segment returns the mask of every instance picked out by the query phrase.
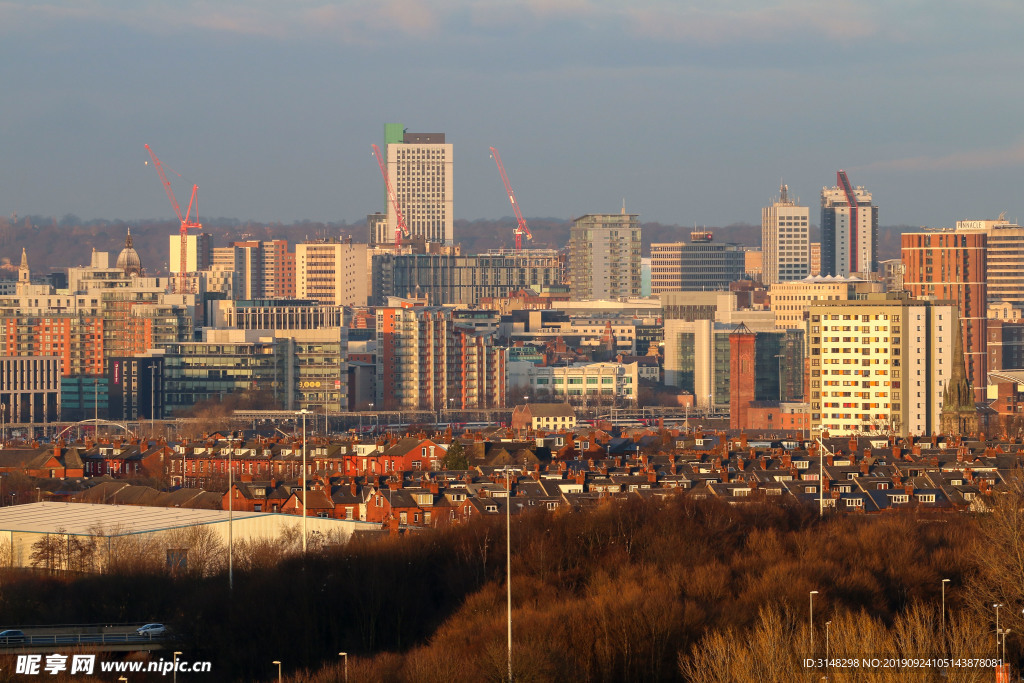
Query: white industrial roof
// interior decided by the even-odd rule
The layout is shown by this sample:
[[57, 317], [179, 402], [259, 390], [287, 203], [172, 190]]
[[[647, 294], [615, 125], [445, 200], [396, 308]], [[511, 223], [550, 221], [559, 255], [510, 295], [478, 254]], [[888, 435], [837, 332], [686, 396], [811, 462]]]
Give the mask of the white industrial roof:
[[[39, 502], [31, 504], [17, 505], [0, 508], [0, 532], [61, 533], [76, 535], [101, 535], [116, 536], [157, 531], [195, 525], [228, 522], [229, 512], [216, 510], [54, 502]], [[236, 512], [233, 516], [236, 520], [273, 515], [269, 513]]]

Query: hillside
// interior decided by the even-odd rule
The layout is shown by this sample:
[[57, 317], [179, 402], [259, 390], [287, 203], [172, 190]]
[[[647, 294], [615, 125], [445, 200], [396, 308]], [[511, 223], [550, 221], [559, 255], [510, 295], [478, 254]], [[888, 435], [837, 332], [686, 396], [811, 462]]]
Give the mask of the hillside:
[[[81, 221], [72, 215], [59, 219], [32, 216], [16, 219], [0, 218], [0, 271], [11, 277], [19, 261], [22, 249], [26, 250], [32, 270], [37, 275], [76, 265], [87, 265], [92, 249], [111, 252], [113, 258], [121, 250], [129, 227], [134, 239], [134, 244], [149, 274], [166, 274], [169, 254], [168, 237], [177, 233], [178, 225], [172, 221]], [[305, 221], [287, 224], [276, 223], [266, 224], [221, 218], [204, 221], [204, 229], [212, 235], [215, 246], [225, 246], [234, 240], [253, 239], [261, 240], [286, 239], [290, 244], [320, 237], [351, 237], [358, 242], [367, 240], [366, 223], [322, 222]], [[511, 248], [514, 220], [507, 218], [499, 220], [456, 220], [455, 233], [465, 253], [478, 253], [494, 248]], [[549, 218], [530, 219], [530, 227], [535, 239], [528, 243], [532, 248], [562, 248], [568, 244], [571, 220]], [[648, 254], [651, 242], [687, 241], [692, 227], [654, 223], [642, 223], [644, 252]], [[753, 246], [760, 245], [760, 226], [747, 224], [735, 224], [723, 227], [699, 226], [714, 231], [715, 240]], [[879, 259], [899, 257], [899, 234], [912, 228], [908, 226], [882, 226], [879, 231]], [[812, 227], [812, 240], [818, 239], [817, 229]]]

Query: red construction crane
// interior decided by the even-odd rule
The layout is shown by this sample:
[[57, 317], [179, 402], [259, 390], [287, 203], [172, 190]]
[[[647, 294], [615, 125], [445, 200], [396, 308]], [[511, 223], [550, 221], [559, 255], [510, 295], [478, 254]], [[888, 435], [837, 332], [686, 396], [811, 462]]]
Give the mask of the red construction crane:
[[490, 151], [496, 163], [506, 191], [513, 208], [515, 216], [518, 222], [514, 232], [515, 238], [515, 248], [518, 252], [522, 247], [522, 235], [526, 235], [527, 240], [533, 240], [532, 235], [529, 230], [527, 223], [523, 216], [518, 204], [501, 160], [500, 155], [495, 147], [489, 147]]
[[387, 168], [377, 145], [373, 143], [372, 148], [377, 161], [386, 186], [388, 198], [394, 209], [396, 217], [395, 238], [395, 252], [398, 253], [401, 247], [401, 240], [403, 233], [406, 237], [410, 236], [405, 220], [395, 193], [388, 177]]
[[193, 205], [198, 212], [197, 193], [198, 187], [194, 183], [188, 210], [183, 218], [178, 202], [165, 172], [163, 165], [148, 144], [145, 144], [145, 148], [148, 152], [156, 168], [167, 195], [180, 222], [180, 264], [176, 289], [176, 293], [185, 293], [187, 288], [187, 235], [189, 229], [202, 229], [202, 224], [191, 220]]

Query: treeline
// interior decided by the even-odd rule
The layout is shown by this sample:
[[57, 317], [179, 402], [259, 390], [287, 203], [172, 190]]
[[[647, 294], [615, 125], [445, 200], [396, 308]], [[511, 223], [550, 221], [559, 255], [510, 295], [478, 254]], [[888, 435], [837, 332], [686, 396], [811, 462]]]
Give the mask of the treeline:
[[[766, 501], [737, 506], [676, 496], [661, 500], [611, 502], [581, 513], [539, 511], [512, 520], [513, 665], [516, 681], [806, 680], [798, 661], [809, 654], [809, 593], [814, 590], [815, 655], [824, 656], [826, 622], [831, 621], [831, 645], [861, 655], [939, 653], [944, 646], [963, 657], [994, 654], [992, 603], [1004, 603], [1001, 626], [1021, 634], [1024, 575], [1017, 564], [1024, 525], [1019, 504], [1002, 506], [984, 517], [909, 512], [873, 517], [850, 515], [818, 517], [813, 510]], [[340, 651], [349, 653], [350, 680], [381, 681], [502, 680], [506, 672], [505, 545], [504, 519], [489, 518], [448, 529], [381, 539], [355, 538], [343, 547], [327, 544], [306, 556], [296, 553], [296, 538], [240, 549], [233, 591], [229, 592], [223, 565], [211, 559], [203, 571], [177, 575], [147, 562], [113, 561], [100, 576], [9, 572], [0, 578], [0, 611], [6, 624], [165, 621], [173, 626], [189, 659], [212, 659], [220, 680], [272, 680], [279, 659], [293, 681], [341, 681]], [[942, 579], [947, 579], [947, 640], [939, 632]], [[754, 675], [767, 665], [790, 670], [789, 678]], [[772, 652], [771, 662], [750, 653]], [[1011, 640], [1007, 647], [1014, 659], [1019, 651]]]

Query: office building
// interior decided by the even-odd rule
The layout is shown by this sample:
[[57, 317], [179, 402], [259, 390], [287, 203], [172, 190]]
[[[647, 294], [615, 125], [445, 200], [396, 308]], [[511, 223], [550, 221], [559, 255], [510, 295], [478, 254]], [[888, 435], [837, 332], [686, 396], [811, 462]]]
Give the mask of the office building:
[[762, 280], [766, 285], [805, 278], [810, 274], [809, 207], [799, 206], [789, 198], [787, 185], [781, 185], [779, 198], [769, 206], [762, 209]]
[[651, 243], [651, 294], [657, 294], [667, 291], [703, 291], [728, 289], [730, 283], [744, 278], [746, 273], [746, 254], [738, 244], [714, 243], [711, 231], [693, 231], [690, 242], [660, 243]]
[[968, 378], [975, 391], [976, 400], [982, 401], [987, 383], [987, 235], [982, 232], [961, 232], [943, 230], [917, 233], [904, 233], [901, 237], [901, 256], [904, 267], [904, 288], [915, 297], [951, 301], [959, 306], [959, 321], [962, 326], [963, 346]]
[[830, 188], [823, 188], [821, 192], [821, 274], [846, 277], [855, 274], [874, 273], [877, 269], [878, 207], [872, 204], [872, 195], [862, 187], [853, 188], [844, 170], [837, 171], [837, 185]]
[[810, 307], [808, 335], [811, 418], [812, 432], [827, 432], [832, 436], [866, 433], [909, 435], [929, 435], [940, 431], [945, 392], [957, 375], [963, 374], [963, 359], [959, 349], [959, 313], [955, 303], [915, 300], [903, 292], [870, 295], [858, 300], [813, 302]]
[[499, 250], [477, 255], [437, 254], [409, 254], [379, 253], [372, 256], [373, 305], [386, 305], [388, 297], [421, 298], [433, 305], [475, 305], [488, 298], [504, 298], [517, 291], [528, 289], [543, 292], [562, 286], [564, 278], [564, 265], [556, 250], [530, 249], [521, 251]]
[[348, 327], [351, 317], [344, 306], [308, 300], [286, 299], [263, 299], [259, 300], [219, 300], [210, 302], [212, 327], [253, 330], [307, 330], [328, 327]]
[[0, 357], [0, 417], [5, 425], [32, 423], [43, 424], [60, 419], [61, 401], [61, 360], [54, 356], [15, 356], [5, 355]]
[[570, 235], [570, 292], [573, 300], [610, 299], [639, 296], [641, 289], [641, 230], [637, 214], [626, 214], [624, 208], [621, 214], [588, 214], [574, 220]]
[[1009, 302], [1018, 306], [1024, 305], [1024, 227], [1011, 223], [1002, 216], [995, 220], [965, 220], [956, 222], [956, 231], [963, 233], [981, 233], [986, 235], [986, 274], [988, 302]]
[[817, 301], [836, 301], [853, 299], [868, 292], [884, 292], [884, 285], [879, 282], [870, 282], [856, 277], [812, 276], [801, 280], [772, 284], [769, 289], [771, 310], [775, 315], [775, 323], [777, 327], [791, 329], [804, 329], [810, 304]]
[[[453, 146], [445, 141], [445, 133], [408, 133], [398, 124], [385, 124], [385, 137], [388, 175], [411, 236], [420, 236], [429, 242], [454, 243], [453, 181]], [[387, 202], [387, 238], [376, 243], [392, 243], [397, 221], [393, 204], [384, 195]]]

